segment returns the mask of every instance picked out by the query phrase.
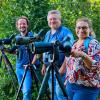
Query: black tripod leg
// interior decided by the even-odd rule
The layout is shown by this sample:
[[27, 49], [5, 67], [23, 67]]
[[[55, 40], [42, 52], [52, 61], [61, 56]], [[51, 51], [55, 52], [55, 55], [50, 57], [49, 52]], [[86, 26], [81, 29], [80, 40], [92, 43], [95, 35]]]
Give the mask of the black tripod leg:
[[68, 97], [63, 83], [60, 75], [58, 71], [58, 69], [56, 65], [54, 65], [55, 67], [54, 66], [55, 70], [56, 74], [55, 74], [58, 82], [61, 88], [63, 93], [67, 100], [68, 100]]
[[51, 66], [48, 66], [47, 70], [43, 79], [41, 86], [39, 90], [38, 96], [36, 100], [40, 100], [40, 97], [45, 86], [45, 85], [49, 78], [50, 74]]
[[39, 91], [38, 81], [39, 81], [37, 74], [34, 68], [33, 66], [31, 69], [32, 79], [33, 77], [36, 85], [37, 91]]
[[16, 86], [17, 84], [17, 79], [14, 78], [13, 74], [10, 69], [6, 69], [8, 70], [8, 73], [11, 78], [12, 83], [15, 90], [16, 92], [17, 88]]
[[12, 66], [12, 65], [9, 60], [7, 56], [6, 56], [4, 51], [2, 49], [1, 53], [2, 51], [2, 58], [3, 58], [6, 65], [8, 65], [7, 68], [7, 70], [10, 70], [11, 68], [13, 75], [14, 73], [14, 75], [17, 81], [17, 77]]
[[28, 70], [28, 66], [26, 66], [25, 71], [23, 75], [23, 77], [19, 88], [17, 93], [16, 98], [15, 100], [18, 100], [19, 94], [23, 85], [24, 80], [26, 76]]
[[52, 95], [51, 93], [52, 100], [54, 100], [54, 67], [52, 65]]

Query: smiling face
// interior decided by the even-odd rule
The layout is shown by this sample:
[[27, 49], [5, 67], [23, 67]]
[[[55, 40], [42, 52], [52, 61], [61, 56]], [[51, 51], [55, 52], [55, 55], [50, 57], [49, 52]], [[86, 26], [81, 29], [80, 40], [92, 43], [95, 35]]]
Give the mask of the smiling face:
[[22, 18], [23, 19], [19, 19], [16, 24], [17, 29], [25, 36], [27, 34], [28, 24], [26, 19]]
[[48, 24], [51, 29], [56, 29], [60, 27], [61, 25], [61, 19], [59, 15], [57, 14], [49, 14], [47, 20], [48, 20]]
[[83, 21], [78, 21], [76, 24], [76, 35], [77, 35], [79, 39], [84, 39], [89, 36], [90, 28], [89, 29], [89, 24], [87, 22]]

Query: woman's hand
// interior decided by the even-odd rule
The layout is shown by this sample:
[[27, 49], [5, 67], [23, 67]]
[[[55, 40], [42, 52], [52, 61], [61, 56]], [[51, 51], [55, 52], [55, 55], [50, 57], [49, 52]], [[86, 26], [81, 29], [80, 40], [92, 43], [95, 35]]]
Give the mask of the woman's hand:
[[88, 67], [86, 68], [91, 69], [93, 60], [92, 61], [92, 57], [91, 59], [87, 54], [82, 51], [79, 51], [75, 50], [71, 52], [71, 56], [76, 58], [81, 57], [85, 65], [85, 67]]
[[84, 55], [84, 52], [82, 51], [75, 50], [71, 52], [71, 56], [76, 58], [81, 57], [85, 56]]

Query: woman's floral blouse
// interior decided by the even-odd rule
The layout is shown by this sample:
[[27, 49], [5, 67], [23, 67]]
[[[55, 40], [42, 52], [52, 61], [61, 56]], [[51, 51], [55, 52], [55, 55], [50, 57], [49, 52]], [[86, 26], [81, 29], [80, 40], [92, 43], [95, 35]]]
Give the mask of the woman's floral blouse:
[[[88, 56], [90, 56], [93, 60], [92, 64], [92, 68], [90, 69], [86, 68], [86, 67], [81, 57], [77, 58], [72, 57], [70, 56], [71, 57], [66, 57], [66, 68], [67, 66], [66, 80], [67, 80], [71, 83], [80, 84], [85, 86], [94, 87], [100, 87], [100, 44], [97, 40], [93, 39], [92, 39], [89, 44], [88, 51]], [[78, 50], [85, 51], [84, 43], [79, 47], [77, 48], [76, 44], [75, 42], [72, 48], [72, 50], [76, 50], [76, 49]]]

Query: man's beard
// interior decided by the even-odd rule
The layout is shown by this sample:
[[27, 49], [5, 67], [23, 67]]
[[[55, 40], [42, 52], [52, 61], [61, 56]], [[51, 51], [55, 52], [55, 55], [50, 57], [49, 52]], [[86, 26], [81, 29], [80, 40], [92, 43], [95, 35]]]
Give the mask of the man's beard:
[[26, 33], [27, 31], [27, 29], [26, 28], [19, 30], [23, 33]]

